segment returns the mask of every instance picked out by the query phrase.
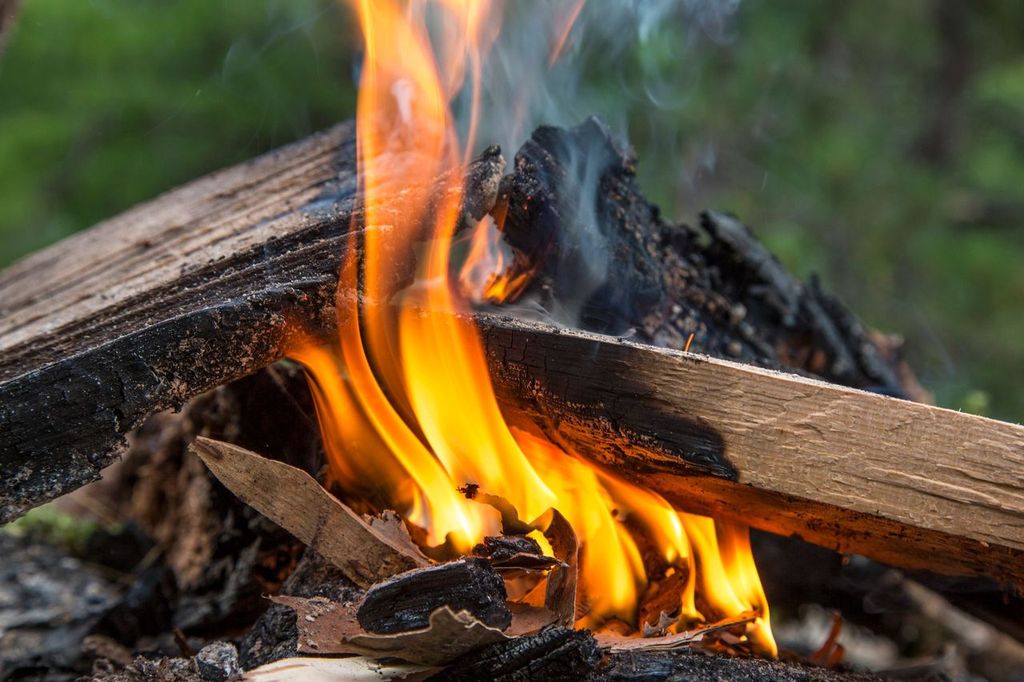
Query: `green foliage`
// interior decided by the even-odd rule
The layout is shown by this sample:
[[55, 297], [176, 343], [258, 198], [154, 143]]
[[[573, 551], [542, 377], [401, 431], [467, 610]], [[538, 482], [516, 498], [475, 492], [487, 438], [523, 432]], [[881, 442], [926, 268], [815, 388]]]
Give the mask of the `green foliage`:
[[19, 536], [27, 536], [36, 541], [63, 547], [73, 553], [79, 553], [83, 551], [90, 536], [100, 528], [96, 521], [76, 517], [56, 509], [52, 503], [31, 510], [23, 516], [14, 521], [0, 527], [0, 531]]
[[[733, 211], [752, 226], [787, 266], [802, 276], [814, 271], [873, 327], [905, 335], [912, 364], [943, 405], [1019, 421], [1024, 419], [1024, 393], [1017, 384], [1024, 371], [1024, 180], [1024, 35], [1011, 27], [1024, 25], [1024, 4], [1007, 1], [977, 5], [944, 0], [897, 3], [833, 3], [744, 0], [729, 41], [690, 43], [678, 87], [690, 91], [686, 102], [649, 116], [638, 103], [632, 121], [634, 139], [654, 141], [640, 147], [641, 181], [671, 215], [689, 219], [702, 207]], [[953, 24], [962, 30], [962, 40], [939, 20], [943, 4], [954, 9]], [[937, 154], [927, 151], [928, 132], [936, 126], [946, 150]], [[684, 131], [674, 150], [665, 146], [663, 130], [672, 126]], [[962, 67], [967, 75], [959, 89], [949, 71]], [[689, 168], [681, 178], [670, 165], [681, 157]], [[700, 163], [713, 150], [713, 163]]]
[[353, 109], [347, 29], [334, 5], [313, 0], [266, 0], [259, 2], [224, 0], [75, 0], [28, 0], [23, 6], [9, 44], [0, 62], [0, 265], [201, 174], [241, 160], [314, 131], [345, 117]]
[[[906, 335], [914, 366], [943, 405], [1024, 420], [1024, 393], [1016, 385], [1024, 373], [1024, 267], [1024, 32], [1024, 2], [999, 0], [981, 4], [944, 0], [875, 3], [745, 0], [722, 37], [711, 38], [683, 13], [669, 18], [634, 49], [581, 51], [586, 68], [577, 102], [628, 128], [640, 158], [641, 183], [672, 218], [693, 220], [702, 207], [732, 211], [751, 224], [788, 267], [802, 276], [814, 271], [873, 327]], [[334, 0], [26, 0], [10, 43], [0, 61], [0, 265], [207, 171], [223, 167], [352, 115], [351, 32], [345, 12]], [[954, 12], [953, 22], [942, 22], [942, 9]]]

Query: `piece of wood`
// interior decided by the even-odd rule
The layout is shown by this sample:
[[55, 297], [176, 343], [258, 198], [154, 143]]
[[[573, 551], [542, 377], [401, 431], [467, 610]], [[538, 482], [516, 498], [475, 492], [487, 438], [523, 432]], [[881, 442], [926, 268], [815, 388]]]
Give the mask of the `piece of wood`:
[[[189, 398], [281, 359], [300, 327], [321, 330], [334, 323], [334, 302], [339, 270], [350, 232], [359, 233], [362, 218], [355, 202], [355, 143], [352, 124], [346, 123], [244, 164], [208, 176], [22, 260], [0, 274], [0, 523], [90, 481], [126, 447], [125, 435], [157, 411], [179, 407]], [[493, 203], [505, 161], [493, 148], [467, 169], [465, 213], [481, 217]], [[397, 203], [417, 188], [394, 189]], [[452, 180], [440, 177], [435, 187], [446, 188]]]
[[539, 424], [546, 434], [614, 472], [662, 494], [685, 509], [729, 518], [782, 535], [796, 534], [806, 540], [847, 553], [860, 553], [894, 565], [943, 572], [988, 575], [1024, 586], [1024, 427], [727, 361], [506, 318], [482, 317], [480, 322], [498, 392], [511, 417]]
[[[331, 300], [350, 215], [354, 186], [352, 125], [345, 124], [292, 146], [190, 184], [18, 262], [0, 274], [0, 464], [0, 523], [27, 509], [97, 478], [100, 470], [125, 449], [124, 436], [154, 412], [180, 405], [193, 395], [246, 374], [281, 357], [287, 315], [312, 296], [319, 304]], [[320, 196], [336, 196], [338, 208], [326, 215], [307, 207]]]
[[365, 588], [408, 570], [427, 566], [427, 560], [373, 528], [358, 515], [332, 496], [313, 478], [301, 470], [284, 463], [262, 457], [237, 446], [198, 436], [190, 448], [222, 483], [242, 500], [285, 529], [337, 566], [356, 584]]
[[505, 602], [507, 597], [504, 582], [486, 560], [478, 558], [468, 558], [401, 573], [369, 588], [358, 607], [357, 618], [360, 625], [369, 632], [384, 634], [426, 628], [432, 613], [443, 606], [450, 607], [455, 612], [466, 610], [486, 625], [504, 630], [511, 624], [512, 614]]

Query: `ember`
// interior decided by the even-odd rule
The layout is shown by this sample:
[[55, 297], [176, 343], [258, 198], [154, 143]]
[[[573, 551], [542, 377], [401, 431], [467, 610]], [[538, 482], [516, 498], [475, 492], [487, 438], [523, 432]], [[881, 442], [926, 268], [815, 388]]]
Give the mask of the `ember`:
[[[338, 345], [328, 348], [306, 344], [290, 352], [308, 370], [333, 482], [349, 496], [368, 499], [398, 511], [423, 530], [435, 556], [441, 544], [450, 557], [468, 553], [476, 543], [502, 530], [495, 510], [458, 493], [470, 489], [506, 499], [525, 520], [538, 519], [553, 508], [567, 517], [581, 541], [579, 626], [598, 628], [618, 622], [641, 631], [638, 615], [651, 567], [685, 572], [669, 630], [681, 632], [700, 623], [755, 613], [741, 634], [754, 652], [775, 656], [767, 604], [753, 560], [746, 527], [678, 511], [656, 493], [637, 487], [548, 439], [507, 424], [491, 385], [481, 340], [468, 316], [470, 300], [500, 301], [518, 292], [529, 278], [529, 267], [510, 268], [500, 244], [500, 226], [481, 219], [474, 232], [468, 257], [461, 268], [453, 260], [453, 241], [465, 218], [459, 180], [437, 199], [408, 197], [397, 206], [388, 200], [393, 187], [422, 187], [444, 177], [458, 178], [473, 146], [480, 103], [480, 70], [500, 19], [485, 3], [449, 1], [441, 3], [414, 3], [406, 8], [395, 2], [356, 2], [365, 41], [365, 57], [358, 101], [359, 180], [366, 230], [353, 229], [341, 274], [340, 290], [354, 291], [361, 283], [363, 296], [338, 299]], [[448, 103], [465, 84], [473, 102], [467, 136], [460, 140]], [[427, 30], [427, 11], [437, 9], [445, 50], [434, 53]], [[427, 234], [426, 252], [418, 259], [411, 245]], [[552, 53], [556, 56], [571, 26], [565, 26]], [[546, 546], [541, 532], [532, 536]]]

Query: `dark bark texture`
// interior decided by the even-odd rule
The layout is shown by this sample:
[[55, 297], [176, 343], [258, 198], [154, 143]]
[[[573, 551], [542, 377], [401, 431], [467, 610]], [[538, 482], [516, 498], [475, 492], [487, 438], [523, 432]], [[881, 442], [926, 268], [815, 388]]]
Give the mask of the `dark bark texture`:
[[[125, 448], [125, 435], [159, 410], [179, 407], [190, 397], [279, 360], [297, 330], [328, 333], [334, 323], [333, 306], [340, 262], [350, 229], [360, 224], [355, 198], [353, 126], [344, 123], [317, 136], [190, 184], [19, 262], [0, 274], [0, 463], [0, 523], [91, 480]], [[632, 334], [644, 341], [678, 349], [692, 331], [697, 349], [715, 355], [808, 372], [844, 383], [902, 395], [892, 348], [876, 345], [842, 305], [789, 277], [746, 230], [732, 219], [707, 213], [701, 229], [666, 223], [635, 189], [634, 158], [615, 143], [598, 122], [591, 120], [570, 131], [542, 127], [517, 156], [514, 171], [501, 180], [499, 204], [508, 240], [526, 261], [541, 264], [531, 291], [557, 316], [596, 331]], [[493, 205], [504, 162], [493, 148], [469, 169], [466, 211], [477, 217]], [[601, 243], [597, 256], [580, 248], [586, 243]]]

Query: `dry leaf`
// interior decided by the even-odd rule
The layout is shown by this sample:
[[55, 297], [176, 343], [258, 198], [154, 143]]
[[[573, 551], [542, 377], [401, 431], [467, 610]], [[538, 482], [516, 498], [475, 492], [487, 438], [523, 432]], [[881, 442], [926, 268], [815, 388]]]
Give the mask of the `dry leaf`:
[[576, 619], [576, 608], [579, 544], [573, 528], [561, 513], [552, 507], [538, 521], [555, 554], [561, 565], [553, 569], [548, 576], [545, 594], [545, 607], [556, 614], [559, 624], [572, 628]]
[[387, 682], [391, 681], [416, 682], [426, 679], [438, 671], [436, 667], [401, 663], [389, 664], [381, 664], [372, 658], [361, 657], [332, 658], [294, 657], [279, 660], [249, 671], [244, 675], [244, 679], [262, 682], [337, 682], [342, 679], [348, 682]]
[[426, 566], [429, 561], [423, 554], [421, 550], [412, 539], [406, 525], [400, 516], [394, 510], [386, 510], [377, 516], [364, 516], [364, 519], [372, 529], [378, 532], [389, 540], [397, 547], [409, 554], [418, 557]]
[[755, 621], [757, 613], [753, 612], [747, 612], [694, 630], [661, 637], [633, 637], [610, 633], [594, 633], [599, 648], [611, 653], [618, 653], [641, 650], [654, 651], [667, 651], [684, 647], [700, 641], [706, 636], [711, 633], [747, 625]]
[[502, 631], [485, 625], [466, 611], [454, 612], [445, 605], [430, 614], [429, 625], [423, 629], [383, 635], [365, 632], [356, 619], [357, 604], [338, 604], [325, 598], [271, 597], [272, 601], [288, 606], [296, 611], [299, 634], [298, 652], [325, 654], [352, 653], [380, 658], [391, 657], [414, 663], [429, 665], [442, 665], [482, 646], [509, 639]]
[[394, 539], [395, 530], [391, 522], [385, 521], [386, 529], [374, 528], [349, 508], [331, 495], [314, 479], [305, 472], [282, 462], [271, 460], [234, 445], [198, 436], [190, 447], [224, 485], [243, 501], [288, 531], [341, 569], [354, 583], [364, 588], [406, 570], [429, 565], [429, 561], [409, 542]]

